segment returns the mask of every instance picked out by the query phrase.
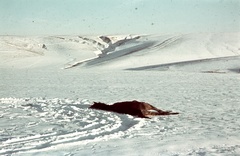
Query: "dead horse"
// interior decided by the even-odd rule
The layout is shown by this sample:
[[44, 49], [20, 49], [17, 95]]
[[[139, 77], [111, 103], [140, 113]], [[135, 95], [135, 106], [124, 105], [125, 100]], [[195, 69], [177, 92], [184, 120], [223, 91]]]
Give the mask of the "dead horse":
[[166, 111], [161, 110], [147, 103], [134, 100], [135, 101], [130, 101], [118, 102], [111, 105], [108, 105], [104, 103], [98, 102], [94, 102], [94, 104], [89, 107], [89, 108], [102, 110], [114, 112], [123, 114], [127, 114], [138, 117], [143, 118], [149, 118], [150, 116], [165, 115], [171, 115], [180, 114], [176, 112]]

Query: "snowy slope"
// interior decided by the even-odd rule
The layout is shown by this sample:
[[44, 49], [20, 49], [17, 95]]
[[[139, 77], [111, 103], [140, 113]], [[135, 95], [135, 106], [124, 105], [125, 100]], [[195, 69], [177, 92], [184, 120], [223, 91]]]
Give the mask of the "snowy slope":
[[[0, 155], [98, 155], [224, 155], [240, 155], [240, 123], [239, 119], [240, 109], [240, 79], [239, 75], [240, 63], [240, 46], [239, 33], [223, 33], [221, 34], [152, 35], [87, 36], [46, 36], [42, 37], [0, 36], [0, 151]], [[99, 101], [111, 104], [118, 101], [133, 100], [133, 99], [150, 103], [158, 108], [180, 112], [178, 116], [155, 117], [151, 119], [141, 119], [126, 115], [87, 109], [93, 101]]]
[[[213, 58], [219, 58], [233, 56], [228, 60], [235, 59], [240, 55], [240, 51], [239, 47], [240, 43], [240, 33], [226, 33], [224, 34], [198, 34], [176, 35], [162, 35], [157, 36], [151, 35], [145, 35], [133, 36], [129, 35], [115, 36], [107, 36], [114, 43], [110, 45], [99, 37], [89, 36], [61, 36], [39, 37], [26, 37], [2, 36], [0, 39], [1, 52], [0, 50], [2, 60], [1, 67], [6, 66], [15, 66], [19, 68], [44, 66], [53, 64], [62, 68], [69, 68], [81, 65], [87, 68], [119, 69], [140, 68], [164, 65], [168, 64], [175, 65], [190, 61], [191, 65], [192, 65], [194, 61], [207, 60]], [[96, 56], [100, 52], [106, 55]], [[17, 64], [21, 62], [21, 67]]]

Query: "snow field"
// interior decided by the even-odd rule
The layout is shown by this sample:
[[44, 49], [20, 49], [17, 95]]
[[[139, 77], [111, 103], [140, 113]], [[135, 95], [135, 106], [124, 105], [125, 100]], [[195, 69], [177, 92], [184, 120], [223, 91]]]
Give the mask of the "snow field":
[[[153, 35], [128, 35], [100, 37], [92, 36], [41, 36], [37, 37], [5, 36], [0, 37], [0, 151], [0, 155], [98, 155], [187, 155], [240, 155], [240, 133], [239, 128], [240, 100], [239, 53], [240, 55], [239, 33], [223, 33], [221, 34]], [[145, 101], [163, 110], [170, 110], [181, 113], [175, 116], [155, 117], [151, 119], [140, 119], [127, 115], [88, 109], [93, 100], [110, 103], [126, 100], [134, 100]]]

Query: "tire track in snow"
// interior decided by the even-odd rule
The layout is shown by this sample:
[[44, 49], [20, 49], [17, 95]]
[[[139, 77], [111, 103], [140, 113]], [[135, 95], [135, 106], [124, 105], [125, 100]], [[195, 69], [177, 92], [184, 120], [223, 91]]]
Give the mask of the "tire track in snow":
[[142, 125], [140, 120], [135, 120], [134, 118], [130, 118], [126, 115], [122, 115], [94, 110], [88, 109], [89, 101], [85, 100], [55, 99], [33, 98], [25, 98], [21, 99], [9, 98], [2, 98], [0, 101], [0, 115], [1, 113], [0, 130], [1, 134], [0, 141], [0, 154], [9, 154], [33, 150], [38, 150], [63, 144], [71, 143], [75, 142], [80, 143], [86, 143], [91, 141], [104, 140], [108, 140], [114, 138], [120, 138], [129, 137], [131, 131], [137, 127]]

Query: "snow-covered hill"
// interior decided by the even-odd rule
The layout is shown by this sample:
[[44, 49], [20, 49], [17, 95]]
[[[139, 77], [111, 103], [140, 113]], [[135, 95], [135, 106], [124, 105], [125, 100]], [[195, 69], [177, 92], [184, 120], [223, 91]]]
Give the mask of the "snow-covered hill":
[[[86, 68], [119, 69], [150, 69], [152, 68], [160, 70], [177, 70], [182, 69], [183, 66], [190, 66], [195, 69], [206, 71], [207, 68], [201, 69], [200, 66], [207, 63], [211, 65], [210, 70], [222, 70], [218, 64], [222, 57], [225, 61], [228, 61], [225, 68], [235, 70], [236, 62], [238, 62], [240, 53], [240, 33], [205, 34], [169, 35], [129, 35], [107, 36], [100, 36], [96, 37], [92, 36], [59, 36], [37, 37], [27, 37], [3, 36], [0, 38], [1, 56], [1, 67], [9, 67], [13, 66], [19, 68], [29, 68], [43, 66], [57, 66], [64, 69], [79, 66]], [[212, 67], [212, 61], [214, 61], [216, 65]], [[109, 44], [106, 40], [106, 37], [109, 41]]]

